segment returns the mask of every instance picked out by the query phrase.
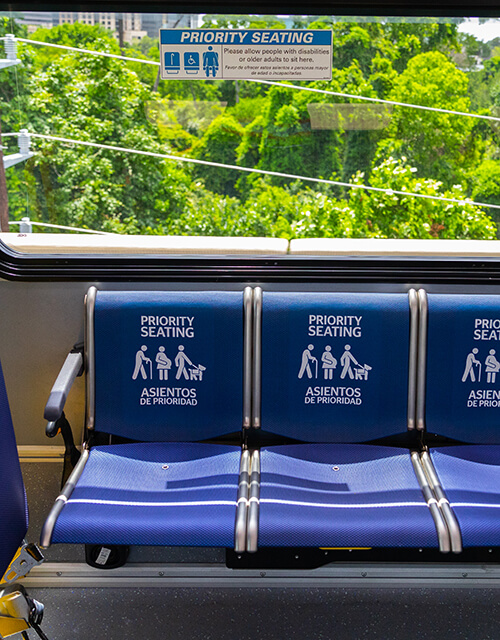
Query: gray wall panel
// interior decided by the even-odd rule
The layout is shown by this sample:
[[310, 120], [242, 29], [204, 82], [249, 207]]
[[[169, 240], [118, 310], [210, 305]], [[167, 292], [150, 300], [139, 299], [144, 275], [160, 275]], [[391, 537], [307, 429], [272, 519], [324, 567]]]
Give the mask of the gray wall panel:
[[[4, 372], [18, 445], [34, 445], [63, 444], [60, 435], [53, 440], [48, 440], [44, 432], [46, 423], [43, 418], [44, 406], [51, 388], [68, 352], [76, 341], [83, 338], [83, 297], [89, 285], [80, 282], [68, 283], [25, 283], [0, 281], [0, 357]], [[79, 441], [84, 418], [84, 377], [77, 379], [67, 404], [67, 416], [74, 429], [76, 441]]]
[[[18, 445], [61, 445], [63, 440], [58, 436], [52, 440], [46, 439], [43, 412], [48, 395], [68, 352], [74, 343], [83, 339], [83, 298], [89, 286], [94, 285], [102, 289], [200, 289], [204, 290], [217, 289], [242, 290], [247, 283], [152, 283], [145, 284], [84, 282], [11, 282], [0, 280], [0, 359], [2, 363], [11, 406]], [[267, 283], [262, 285], [264, 290], [301, 291], [315, 290], [334, 291], [404, 291], [412, 286], [417, 288], [426, 284], [414, 282], [404, 285], [400, 284], [298, 283]], [[74, 431], [76, 443], [80, 442], [84, 419], [84, 378], [78, 378], [72, 390], [66, 408], [66, 413]], [[427, 292], [458, 293], [500, 293], [499, 286], [426, 285]]]

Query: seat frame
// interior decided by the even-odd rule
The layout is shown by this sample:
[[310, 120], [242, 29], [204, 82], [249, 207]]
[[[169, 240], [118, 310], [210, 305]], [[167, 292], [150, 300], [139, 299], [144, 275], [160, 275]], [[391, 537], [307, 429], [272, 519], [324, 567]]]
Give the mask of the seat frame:
[[[96, 428], [95, 413], [95, 352], [94, 315], [98, 289], [94, 286], [89, 288], [84, 300], [85, 313], [84, 330], [85, 339], [83, 357], [81, 353], [73, 351], [68, 355], [49, 397], [45, 410], [45, 417], [51, 421], [48, 425], [54, 425], [63, 414], [64, 405], [72, 385], [78, 374], [84, 371], [86, 383], [85, 424], [81, 456], [56, 500], [42, 528], [39, 544], [44, 548], [50, 547], [57, 520], [73, 492], [88, 462], [92, 445], [92, 438]], [[242, 397], [243, 401], [242, 432], [250, 427], [251, 421], [252, 373], [253, 301], [252, 287], [246, 287], [243, 291], [243, 351], [242, 358], [243, 388]], [[235, 504], [234, 549], [237, 553], [245, 552], [246, 546], [250, 484], [250, 455], [242, 438], [239, 475], [236, 487]]]
[[[246, 286], [243, 291], [244, 328], [243, 349], [243, 397], [242, 442], [239, 475], [235, 500], [235, 542], [234, 549], [237, 553], [258, 551], [261, 475], [261, 462], [259, 433], [265, 425], [261, 411], [263, 291], [261, 287]], [[407, 411], [407, 431], [414, 434], [414, 444], [408, 448], [409, 460], [436, 527], [440, 552], [462, 552], [462, 541], [459, 524], [433, 465], [425, 439], [425, 393], [426, 385], [428, 304], [426, 290], [408, 289], [408, 299], [410, 319], [408, 344], [409, 356]], [[54, 421], [60, 416], [70, 389], [83, 364], [86, 377], [86, 399], [84, 439], [81, 457], [56, 500], [42, 530], [41, 543], [43, 547], [49, 547], [57, 519], [71, 495], [89, 458], [95, 426], [95, 343], [93, 322], [97, 291], [96, 287], [90, 287], [85, 298], [85, 339], [83, 356], [77, 352], [70, 353], [59, 375], [46, 407], [46, 417]]]

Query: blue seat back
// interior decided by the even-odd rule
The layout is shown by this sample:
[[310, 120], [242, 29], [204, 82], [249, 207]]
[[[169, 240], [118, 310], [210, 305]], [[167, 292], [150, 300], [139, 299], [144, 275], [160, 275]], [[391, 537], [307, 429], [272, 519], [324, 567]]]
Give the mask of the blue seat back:
[[16, 443], [2, 369], [0, 364], [0, 578], [2, 577], [26, 534], [28, 522], [26, 496], [19, 461]]
[[482, 295], [429, 294], [428, 299], [428, 331], [426, 397], [426, 425], [427, 431], [462, 441], [476, 443], [500, 443], [500, 296]]
[[237, 431], [242, 428], [243, 361], [243, 292], [199, 291], [143, 291], [139, 292], [97, 291], [94, 318], [95, 352], [95, 426], [97, 430], [142, 441], [195, 441]]
[[308, 442], [360, 442], [407, 431], [408, 401], [410, 314], [408, 294], [328, 293], [286, 293], [264, 292], [262, 311], [262, 395], [261, 426], [268, 431]]

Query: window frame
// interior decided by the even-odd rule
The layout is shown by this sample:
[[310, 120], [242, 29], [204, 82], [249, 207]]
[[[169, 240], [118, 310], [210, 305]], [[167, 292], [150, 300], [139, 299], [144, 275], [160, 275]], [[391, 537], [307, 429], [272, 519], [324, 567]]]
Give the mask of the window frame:
[[[438, 257], [348, 256], [250, 256], [147, 254], [25, 254], [13, 249], [0, 240], [0, 278], [12, 281], [117, 281], [138, 282], [164, 281], [173, 282], [311, 282], [393, 283], [500, 284], [500, 257]], [[353, 2], [316, 0], [306, 5], [302, 0], [274, 0], [265, 2], [259, 0], [238, 5], [238, 12], [264, 15], [275, 14], [369, 16], [418, 16], [441, 17], [469, 16], [478, 17], [500, 17], [500, 5], [497, 0], [481, 0], [473, 3], [469, 0], [442, 0], [436, 1], [423, 0], [412, 6], [399, 0], [387, 0], [383, 3], [373, 3], [368, 0], [357, 0]], [[72, 11], [163, 13], [165, 8], [164, 2], [145, 0], [87, 0], [73, 5]], [[168, 7], [171, 12], [196, 13], [234, 13], [234, 6], [220, 0], [174, 0]], [[0, 11], [67, 11], [67, 3], [59, 1], [40, 2], [31, 0], [16, 0], [8, 3], [0, 2]]]

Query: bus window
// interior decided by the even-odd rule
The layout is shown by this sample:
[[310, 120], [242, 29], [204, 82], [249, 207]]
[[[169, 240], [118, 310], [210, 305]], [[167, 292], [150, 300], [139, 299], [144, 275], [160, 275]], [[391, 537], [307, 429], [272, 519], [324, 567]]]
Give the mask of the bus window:
[[[499, 19], [445, 18], [106, 13], [76, 12], [3, 12], [0, 24], [5, 52], [5, 68], [0, 69], [0, 84], [6, 105], [1, 120], [5, 183], [0, 176], [1, 240], [17, 251], [42, 254], [75, 253], [252, 254], [321, 253], [321, 245], [298, 243], [315, 239], [496, 240], [500, 209], [500, 105], [498, 95], [500, 79]], [[179, 30], [193, 46], [184, 53], [159, 41], [160, 29]], [[306, 34], [327, 34], [323, 48], [300, 41]], [[218, 60], [223, 46], [234, 65]]]

